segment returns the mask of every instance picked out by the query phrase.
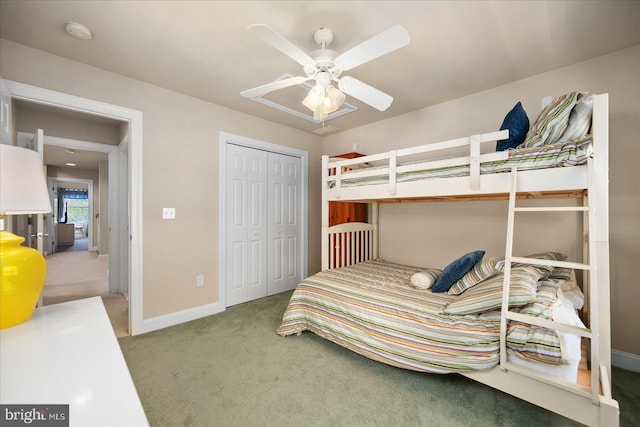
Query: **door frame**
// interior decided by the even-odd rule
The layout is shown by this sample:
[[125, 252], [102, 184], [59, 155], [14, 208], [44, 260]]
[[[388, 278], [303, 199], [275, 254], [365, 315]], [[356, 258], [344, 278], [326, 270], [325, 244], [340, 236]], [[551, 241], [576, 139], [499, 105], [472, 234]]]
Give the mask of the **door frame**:
[[[7, 128], [11, 122], [11, 111], [10, 100], [15, 99], [114, 119], [129, 122], [128, 161], [128, 196], [129, 209], [122, 209], [111, 219], [116, 222], [111, 224], [112, 232], [117, 225], [117, 231], [113, 235], [115, 242], [119, 242], [121, 238], [126, 238], [126, 234], [118, 232], [126, 229], [127, 221], [129, 225], [128, 237], [130, 250], [128, 259], [129, 269], [129, 330], [131, 335], [137, 335], [154, 329], [145, 326], [143, 318], [143, 265], [142, 188], [143, 116], [142, 112], [102, 102], [5, 79], [0, 79], [3, 121], [7, 120]], [[3, 139], [9, 136], [7, 130], [3, 128], [0, 133]], [[117, 224], [122, 222], [122, 228]]]
[[219, 135], [219, 201], [218, 205], [219, 225], [218, 269], [219, 273], [219, 300], [225, 309], [227, 307], [226, 298], [226, 244], [227, 240], [225, 207], [226, 199], [227, 165], [229, 160], [227, 156], [227, 146], [231, 144], [259, 150], [287, 155], [301, 159], [301, 186], [302, 190], [301, 203], [301, 218], [300, 222], [301, 232], [301, 278], [307, 277], [308, 267], [308, 152], [303, 150], [237, 135], [221, 131]]
[[[120, 179], [114, 172], [118, 170], [119, 160], [117, 153], [118, 146], [60, 137], [51, 136], [44, 134], [43, 141], [43, 146], [54, 146], [89, 151], [105, 153], [108, 157], [108, 193], [109, 217], [116, 216], [119, 209], [116, 197], [117, 195], [115, 189]], [[50, 180], [57, 181], [91, 183], [89, 187], [89, 196], [93, 202], [93, 180], [88, 178], [61, 178], [51, 177]], [[113, 293], [122, 292], [121, 288], [118, 284], [116, 275], [112, 278], [110, 275], [109, 286], [109, 292]], [[30, 139], [34, 134], [18, 131], [17, 138], [19, 144], [21, 139]], [[93, 233], [96, 231], [92, 224], [89, 228], [89, 242], [93, 243]], [[89, 206], [91, 223], [93, 223], [93, 219], [94, 211], [92, 202]], [[110, 271], [118, 271], [118, 265], [114, 264], [109, 266]], [[94, 246], [89, 246], [89, 250], [97, 250], [98, 248]], [[49, 192], [52, 193], [51, 185], [49, 185]], [[52, 230], [48, 230], [51, 237]]]
[[[107, 154], [108, 172], [108, 203], [109, 225], [113, 233], [109, 232], [109, 257], [110, 261], [109, 270], [115, 272], [119, 271], [120, 266], [117, 257], [110, 256], [114, 251], [111, 245], [116, 244], [119, 240], [126, 239], [126, 234], [121, 231], [122, 224], [128, 223], [128, 218], [119, 218], [119, 212], [121, 212], [121, 207], [117, 193], [118, 184], [121, 179], [118, 173], [120, 160], [118, 153], [119, 147], [117, 146], [81, 140], [50, 136], [44, 134], [44, 145], [62, 147], [80, 150], [99, 152]], [[119, 285], [118, 275], [109, 275], [109, 293], [116, 293], [121, 292], [126, 288], [126, 284]], [[74, 182], [71, 178], [55, 178], [56, 180]], [[91, 221], [93, 222], [93, 214], [95, 213], [92, 208]], [[98, 250], [97, 246], [89, 249]], [[98, 232], [95, 228], [91, 233]], [[93, 208], [93, 203], [89, 206]]]
[[[59, 182], [78, 183], [87, 184], [88, 188], [88, 213], [89, 217], [88, 232], [88, 251], [94, 250], [94, 252], [97, 248], [91, 246], [91, 242], [93, 241], [94, 227], [91, 220], [93, 217], [94, 212], [93, 207], [94, 195], [93, 186], [94, 182], [93, 179], [75, 178], [67, 178], [47, 177], [48, 187], [51, 204], [53, 208], [53, 187]], [[57, 249], [57, 236], [54, 231], [53, 224], [49, 230], [49, 237], [53, 237], [54, 246], [50, 245], [50, 241], [47, 239], [47, 248], [52, 249], [49, 254], [58, 252]], [[54, 213], [50, 216], [53, 217]]]

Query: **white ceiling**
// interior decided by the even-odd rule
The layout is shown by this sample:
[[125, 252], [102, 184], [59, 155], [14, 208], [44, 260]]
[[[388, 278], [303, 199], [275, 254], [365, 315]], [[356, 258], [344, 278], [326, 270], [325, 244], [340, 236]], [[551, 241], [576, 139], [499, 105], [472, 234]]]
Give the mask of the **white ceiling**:
[[68, 168], [67, 162], [75, 164], [74, 169], [99, 171], [99, 163], [101, 160], [108, 161], [108, 154], [106, 153], [75, 149], [71, 150], [65, 147], [50, 145], [45, 145], [43, 156], [43, 160], [46, 165], [64, 168]]
[[[61, 56], [202, 99], [259, 117], [306, 131], [317, 129], [318, 125], [241, 97], [238, 92], [278, 79], [284, 74], [302, 75], [301, 66], [245, 29], [249, 24], [266, 24], [308, 52], [317, 48], [313, 40], [313, 31], [323, 25], [334, 31], [333, 49], [340, 53], [396, 24], [402, 25], [411, 35], [411, 45], [352, 70], [348, 74], [392, 95], [396, 100], [386, 112], [380, 112], [350, 97], [346, 101], [357, 107], [357, 111], [327, 122], [341, 131], [412, 111], [635, 45], [640, 43], [640, 1], [256, 1], [23, 1], [1, 0], [0, 5], [0, 37]], [[63, 29], [67, 21], [81, 22], [92, 30], [95, 39], [84, 41], [72, 38]], [[297, 92], [288, 102], [299, 103]]]
[[[22, 100], [12, 100], [17, 116], [26, 115], [36, 116], [49, 115], [51, 120], [62, 122], [67, 126], [81, 128], [97, 126], [113, 128], [113, 132], [118, 133], [123, 122], [108, 118], [70, 110], [66, 110]], [[74, 149], [60, 146], [45, 144], [43, 152], [43, 160], [46, 165], [64, 168], [69, 168], [98, 171], [100, 160], [108, 161], [108, 153]], [[24, 131], [30, 132], [34, 129], [18, 129]], [[108, 141], [90, 141], [106, 144]], [[71, 162], [76, 166], [70, 166], [66, 164]], [[45, 136], [50, 136], [46, 129]], [[67, 135], [50, 135], [62, 137]]]

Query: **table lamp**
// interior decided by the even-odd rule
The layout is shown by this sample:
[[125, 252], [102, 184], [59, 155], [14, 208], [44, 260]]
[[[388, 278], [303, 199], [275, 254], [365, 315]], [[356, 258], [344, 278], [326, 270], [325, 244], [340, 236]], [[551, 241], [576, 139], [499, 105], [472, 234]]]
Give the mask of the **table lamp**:
[[8, 328], [27, 321], [32, 315], [43, 288], [46, 275], [46, 263], [43, 256], [35, 249], [20, 245], [26, 239], [4, 230], [5, 215], [38, 214], [52, 212], [40, 155], [34, 151], [10, 145], [0, 144], [0, 329]]

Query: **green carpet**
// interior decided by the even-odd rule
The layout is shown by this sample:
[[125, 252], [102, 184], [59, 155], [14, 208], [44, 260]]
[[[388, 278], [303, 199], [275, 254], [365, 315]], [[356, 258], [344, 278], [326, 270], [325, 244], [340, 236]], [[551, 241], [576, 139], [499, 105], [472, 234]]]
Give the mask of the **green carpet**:
[[[484, 426], [568, 426], [577, 424], [565, 418], [458, 375], [433, 375], [404, 370], [377, 363], [309, 333], [283, 338], [275, 333], [291, 294], [287, 292], [229, 308], [223, 313], [139, 336], [120, 338], [120, 344], [151, 426]], [[621, 426], [640, 426], [640, 374], [614, 368], [614, 397], [621, 403]]]

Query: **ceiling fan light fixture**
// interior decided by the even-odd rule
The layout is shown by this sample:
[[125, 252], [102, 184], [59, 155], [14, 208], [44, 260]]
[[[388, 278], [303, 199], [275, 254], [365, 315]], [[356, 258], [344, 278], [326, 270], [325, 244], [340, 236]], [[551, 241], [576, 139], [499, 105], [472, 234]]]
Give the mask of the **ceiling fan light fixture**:
[[[333, 40], [332, 30], [323, 27], [314, 32], [314, 41], [320, 45], [320, 49], [309, 54], [287, 39], [264, 24], [255, 24], [248, 27], [271, 45], [301, 65], [306, 76], [295, 77], [277, 81], [241, 92], [241, 95], [247, 98], [256, 99], [272, 91], [281, 89], [314, 79], [316, 86], [311, 89], [301, 103], [313, 113], [314, 120], [324, 119], [331, 113], [337, 111], [345, 102], [347, 94], [381, 111], [386, 110], [393, 101], [393, 97], [367, 84], [349, 76], [338, 78], [343, 71], [348, 71], [360, 65], [408, 45], [410, 41], [409, 33], [398, 24], [370, 38], [337, 56], [335, 51], [327, 48]], [[332, 81], [338, 82], [338, 88], [331, 86]]]
[[304, 105], [312, 111], [315, 111], [318, 106], [324, 102], [325, 94], [325, 88], [318, 84], [310, 90], [305, 98], [302, 102]]
[[331, 112], [335, 111], [341, 106], [342, 106], [346, 99], [346, 95], [342, 92], [333, 86], [328, 86], [326, 93], [326, 99], [330, 100]]
[[319, 107], [325, 117], [329, 114], [337, 110], [346, 100], [346, 95], [332, 85], [330, 85], [325, 89], [322, 84], [318, 84], [310, 90], [308, 94], [302, 102], [303, 104], [317, 115]]

